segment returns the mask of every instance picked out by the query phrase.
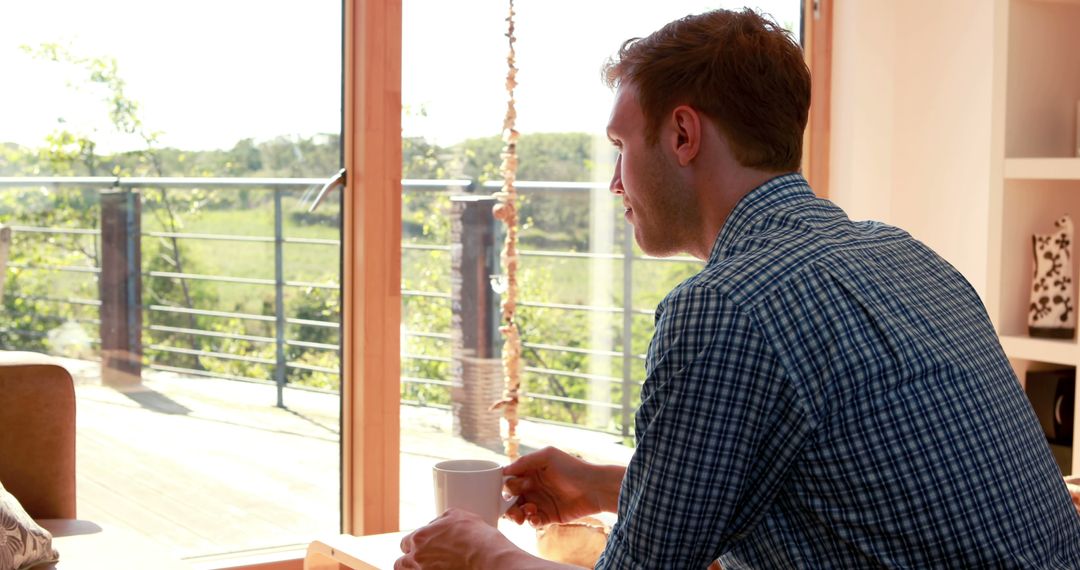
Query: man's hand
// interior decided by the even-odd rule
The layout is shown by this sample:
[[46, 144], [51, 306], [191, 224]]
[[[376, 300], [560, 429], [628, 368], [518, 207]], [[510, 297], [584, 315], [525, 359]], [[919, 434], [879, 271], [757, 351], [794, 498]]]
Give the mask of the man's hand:
[[395, 570], [415, 569], [432, 570], [506, 567], [495, 563], [518, 554], [528, 556], [515, 546], [501, 533], [470, 512], [457, 509], [450, 509], [429, 524], [413, 532], [402, 539], [400, 547], [404, 555], [395, 562]]
[[503, 469], [504, 475], [513, 477], [505, 483], [508, 490], [519, 497], [517, 504], [507, 511], [506, 516], [521, 525], [527, 519], [534, 527], [556, 522], [566, 522], [602, 511], [614, 512], [617, 507], [618, 495], [625, 468], [618, 466], [603, 466], [591, 464], [552, 447], [524, 456]]

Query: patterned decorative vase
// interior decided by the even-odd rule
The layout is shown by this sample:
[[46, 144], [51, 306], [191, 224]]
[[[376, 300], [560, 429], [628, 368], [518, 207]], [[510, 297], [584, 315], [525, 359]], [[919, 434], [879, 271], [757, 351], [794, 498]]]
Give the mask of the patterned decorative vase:
[[1076, 325], [1075, 298], [1072, 276], [1071, 252], [1073, 241], [1073, 222], [1067, 214], [1055, 222], [1056, 230], [1050, 234], [1036, 234], [1032, 236], [1033, 252], [1033, 278], [1028, 319], [1029, 333], [1031, 337], [1068, 339], [1073, 337]]

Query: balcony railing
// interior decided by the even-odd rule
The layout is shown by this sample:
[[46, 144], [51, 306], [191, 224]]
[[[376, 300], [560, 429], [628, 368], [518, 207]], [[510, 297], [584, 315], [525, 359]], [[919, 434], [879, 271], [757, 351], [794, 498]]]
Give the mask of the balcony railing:
[[[277, 404], [282, 407], [284, 386], [303, 387], [292, 376], [303, 373], [339, 378], [339, 342], [326, 342], [326, 335], [303, 333], [316, 330], [338, 334], [340, 313], [318, 318], [300, 317], [289, 306], [296, 293], [320, 290], [335, 296], [341, 287], [337, 279], [319, 282], [288, 278], [286, 247], [303, 246], [338, 250], [340, 240], [286, 235], [284, 198], [323, 184], [321, 179], [45, 177], [0, 178], [0, 192], [30, 189], [98, 191], [98, 223], [84, 227], [50, 227], [22, 222], [20, 204], [1, 206], [0, 215], [16, 231], [9, 270], [42, 278], [50, 274], [93, 276], [98, 282], [99, 300], [62, 292], [26, 293], [26, 287], [7, 292], [9, 312], [13, 303], [43, 304], [54, 308], [36, 322], [71, 321], [100, 328], [98, 336], [88, 340], [101, 348], [122, 346], [139, 361], [135, 365], [155, 370], [277, 385]], [[521, 312], [608, 315], [622, 324], [607, 346], [592, 346], [578, 338], [522, 338], [527, 352], [622, 360], [620, 376], [552, 366], [527, 358], [526, 374], [545, 380], [552, 390], [529, 389], [526, 398], [568, 408], [611, 411], [620, 420], [592, 428], [626, 436], [631, 433], [632, 415], [641, 383], [643, 354], [634, 350], [635, 317], [638, 329], [651, 326], [652, 307], [634, 307], [635, 273], [641, 263], [697, 263], [690, 258], [657, 259], [635, 254], [630, 226], [623, 224], [618, 251], [572, 251], [523, 246], [521, 258], [537, 260], [605, 261], [618, 265], [622, 278], [616, 289], [622, 305], [596, 305], [523, 296]], [[140, 195], [157, 190], [196, 190], [220, 192], [234, 200], [238, 192], [271, 192], [274, 228], [263, 236], [228, 232], [231, 227], [212, 232], [194, 232], [165, 227], [142, 229], [144, 213]], [[262, 244], [273, 248], [273, 277], [154, 269], [141, 260], [142, 241], [150, 239], [172, 244], [202, 242], [238, 247], [242, 244]], [[410, 400], [413, 404], [447, 407], [453, 380], [445, 373], [406, 373], [410, 370], [444, 370], [452, 366], [455, 335], [445, 327], [402, 331], [406, 339], [419, 339], [428, 350], [409, 350], [403, 341], [403, 386], [423, 387], [431, 397]], [[197, 282], [238, 285], [257, 290], [273, 290], [273, 303], [265, 303], [264, 311], [234, 311], [226, 307], [141, 301], [141, 291], [160, 281], [185, 287]], [[476, 195], [499, 188], [497, 183], [478, 184], [468, 180], [403, 180], [404, 195], [439, 197], [444, 208], [452, 195]], [[94, 241], [83, 265], [72, 261], [53, 263], [20, 255], [20, 243], [47, 243], [52, 238]], [[546, 196], [555, 200], [607, 191], [605, 184], [519, 181], [517, 185], [524, 198]], [[436, 254], [445, 258], [462, 245], [443, 235], [409, 236], [407, 231], [402, 256]], [[417, 300], [445, 305], [440, 311], [449, 311], [455, 302], [454, 291], [437, 287], [427, 290], [402, 288], [406, 312]], [[1, 328], [9, 348], [23, 348], [41, 342], [46, 326]], [[565, 381], [619, 387], [617, 398], [579, 397], [557, 388]], [[202, 360], [240, 362], [266, 374], [235, 374], [197, 365]], [[501, 242], [494, 240], [477, 258], [487, 278], [498, 272], [494, 258]], [[212, 349], [193, 341], [186, 347], [160, 339], [202, 338], [225, 343], [224, 348]], [[311, 352], [333, 355], [318, 365], [288, 356]], [[447, 263], [433, 282], [444, 282], [452, 269]], [[109, 225], [109, 217], [127, 222], [118, 230]], [[475, 326], [492, 327], [498, 324], [488, 317]], [[195, 365], [177, 365], [176, 360], [186, 358]], [[177, 325], [176, 318], [187, 318], [188, 326]], [[110, 261], [104, 253], [110, 250], [117, 252]], [[567, 422], [532, 416], [539, 421]], [[501, 230], [494, 225], [489, 230], [495, 236]], [[499, 335], [489, 332], [493, 344]], [[404, 271], [413, 269], [403, 260]]]

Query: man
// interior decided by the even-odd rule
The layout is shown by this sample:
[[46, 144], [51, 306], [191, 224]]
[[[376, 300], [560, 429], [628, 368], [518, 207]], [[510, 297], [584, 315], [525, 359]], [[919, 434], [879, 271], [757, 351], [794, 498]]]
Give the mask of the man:
[[[1039, 427], [976, 293], [955, 269], [903, 231], [876, 222], [852, 222], [833, 204], [816, 198], [798, 171], [811, 82], [799, 49], [786, 32], [752, 12], [716, 11], [675, 21], [646, 38], [627, 42], [605, 72], [618, 93], [607, 131], [620, 153], [610, 189], [622, 198], [639, 246], [653, 256], [687, 252], [707, 261], [705, 269], [673, 290], [659, 306], [636, 423], [637, 448], [627, 468], [592, 465], [550, 448], [522, 458], [503, 470], [520, 501], [508, 516], [535, 524], [568, 520], [602, 510], [617, 510], [618, 519], [597, 568], [702, 568], [719, 558], [725, 568], [1080, 568], [1080, 522]], [[547, 564], [514, 548], [502, 535], [465, 512], [451, 511], [403, 540], [400, 567], [542, 568]]]

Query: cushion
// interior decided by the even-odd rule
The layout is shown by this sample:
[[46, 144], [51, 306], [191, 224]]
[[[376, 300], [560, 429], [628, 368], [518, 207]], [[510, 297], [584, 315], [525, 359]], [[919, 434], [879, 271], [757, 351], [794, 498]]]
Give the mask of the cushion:
[[0, 483], [0, 570], [19, 570], [39, 564], [59, 560], [58, 552], [52, 547], [52, 535], [33, 521], [16, 499]]

